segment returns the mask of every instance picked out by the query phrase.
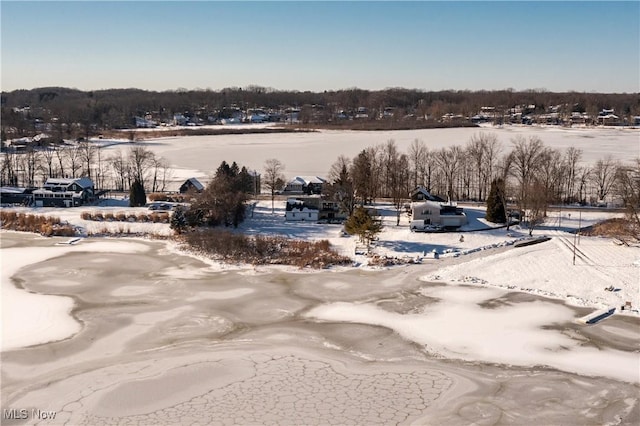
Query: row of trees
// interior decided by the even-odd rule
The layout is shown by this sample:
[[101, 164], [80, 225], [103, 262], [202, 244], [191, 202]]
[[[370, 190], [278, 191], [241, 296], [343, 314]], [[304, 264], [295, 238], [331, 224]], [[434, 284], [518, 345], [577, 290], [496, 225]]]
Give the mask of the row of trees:
[[172, 176], [169, 164], [165, 159], [156, 155], [146, 147], [134, 146], [125, 151], [118, 150], [109, 156], [105, 156], [101, 146], [85, 141], [72, 144], [46, 144], [39, 146], [29, 145], [24, 152], [3, 151], [0, 160], [0, 185], [35, 187], [45, 182], [47, 178], [75, 177], [88, 177], [93, 180], [96, 188], [123, 191], [129, 190], [133, 182], [137, 181], [149, 192], [164, 191]]
[[[85, 136], [106, 129], [130, 127], [134, 116], [144, 116], [149, 113], [157, 120], [170, 120], [176, 113], [192, 115], [205, 120], [209, 115], [222, 112], [227, 107], [249, 108], [254, 107], [273, 108], [315, 106], [317, 112], [339, 110], [354, 111], [359, 107], [368, 107], [370, 117], [377, 117], [384, 107], [393, 107], [404, 114], [409, 113], [439, 117], [446, 113], [460, 114], [470, 116], [477, 113], [482, 106], [495, 106], [503, 112], [516, 105], [534, 105], [537, 113], [544, 113], [549, 106], [564, 105], [562, 112], [568, 115], [571, 111], [587, 112], [593, 116], [604, 108], [614, 108], [617, 113], [623, 115], [640, 115], [640, 100], [637, 94], [608, 94], [571, 92], [565, 93], [555, 93], [544, 90], [529, 90], [517, 92], [509, 89], [497, 91], [426, 91], [414, 89], [396, 88], [374, 91], [355, 88], [317, 92], [282, 91], [253, 85], [243, 88], [233, 87], [215, 91], [199, 89], [158, 92], [133, 89], [113, 89], [87, 92], [73, 89], [54, 87], [2, 92], [1, 112], [3, 135], [15, 132], [20, 136], [36, 134], [37, 123], [51, 123], [58, 137]], [[319, 119], [330, 119], [331, 113], [318, 115]], [[29, 110], [15, 110], [29, 105]]]
[[[557, 203], [597, 203], [614, 197], [627, 204], [634, 202], [626, 189], [639, 178], [632, 177], [639, 172], [637, 164], [624, 164], [609, 157], [601, 159], [592, 165], [582, 164], [582, 150], [573, 147], [563, 150], [548, 147], [537, 137], [524, 138], [519, 136], [512, 139], [510, 149], [506, 152], [493, 133], [480, 133], [473, 136], [465, 146], [454, 146], [431, 151], [424, 142], [415, 139], [407, 153], [400, 153], [394, 140], [362, 150], [353, 160], [341, 155], [333, 164], [328, 175], [330, 183], [325, 189], [325, 195], [338, 202], [345, 213], [352, 214], [356, 206], [367, 204], [378, 198], [392, 199], [397, 211], [397, 223], [399, 223], [401, 211], [410, 191], [417, 186], [423, 186], [430, 192], [452, 200], [486, 201], [492, 181], [497, 179], [502, 199], [516, 203], [523, 210], [540, 207], [539, 216], [546, 216], [547, 205]], [[626, 179], [627, 185], [620, 184]]]

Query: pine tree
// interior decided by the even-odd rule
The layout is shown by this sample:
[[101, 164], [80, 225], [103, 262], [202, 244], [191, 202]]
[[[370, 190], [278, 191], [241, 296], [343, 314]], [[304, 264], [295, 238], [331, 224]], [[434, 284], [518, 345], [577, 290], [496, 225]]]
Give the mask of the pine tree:
[[500, 178], [492, 180], [491, 187], [487, 200], [486, 220], [493, 223], [505, 223], [506, 221], [504, 191], [505, 187], [505, 183], [503, 179]]
[[140, 207], [146, 205], [146, 195], [145, 190], [141, 182], [137, 178], [132, 184], [130, 188], [129, 199], [129, 207]]
[[187, 221], [183, 209], [179, 208], [173, 212], [170, 222], [170, 228], [176, 232], [176, 233], [181, 234], [187, 225]]
[[345, 229], [348, 233], [358, 235], [361, 241], [366, 243], [368, 245], [382, 229], [382, 225], [380, 221], [374, 219], [364, 207], [357, 207], [349, 218], [345, 222]]

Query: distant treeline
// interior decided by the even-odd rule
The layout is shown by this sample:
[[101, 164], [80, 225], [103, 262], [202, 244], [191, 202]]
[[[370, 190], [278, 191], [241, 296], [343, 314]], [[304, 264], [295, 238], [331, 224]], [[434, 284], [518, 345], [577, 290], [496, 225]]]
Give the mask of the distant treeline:
[[414, 117], [437, 119], [445, 114], [472, 116], [480, 111], [483, 106], [494, 106], [499, 113], [519, 105], [534, 106], [534, 113], [545, 113], [553, 106], [560, 106], [559, 113], [568, 115], [572, 112], [585, 112], [593, 116], [604, 109], [612, 109], [620, 116], [640, 115], [640, 98], [638, 93], [626, 94], [585, 93], [575, 92], [556, 93], [543, 90], [514, 91], [510, 90], [488, 91], [424, 91], [415, 89], [393, 88], [375, 91], [356, 88], [318, 92], [283, 91], [257, 86], [243, 88], [233, 87], [220, 90], [180, 90], [159, 92], [136, 89], [117, 89], [86, 91], [67, 88], [53, 87], [1, 92], [3, 138], [8, 135], [27, 136], [36, 133], [46, 122], [49, 131], [59, 131], [59, 137], [86, 136], [105, 130], [132, 127], [133, 117], [151, 116], [153, 120], [170, 122], [176, 113], [203, 119], [222, 118], [235, 109], [261, 108], [271, 110], [298, 109], [301, 122], [324, 124], [331, 123], [337, 111], [354, 112], [363, 107], [367, 109], [367, 120], [378, 120], [386, 109], [393, 111], [393, 118]]

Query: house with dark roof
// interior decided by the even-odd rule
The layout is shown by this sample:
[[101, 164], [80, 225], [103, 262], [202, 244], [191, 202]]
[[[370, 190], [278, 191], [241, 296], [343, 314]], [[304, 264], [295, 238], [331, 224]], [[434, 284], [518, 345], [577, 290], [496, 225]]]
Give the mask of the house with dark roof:
[[188, 179], [181, 185], [179, 189], [179, 193], [183, 194], [188, 192], [190, 191], [201, 192], [204, 190], [204, 186], [199, 180], [194, 177]]
[[412, 202], [419, 201], [427, 201], [442, 202], [447, 201], [442, 198], [432, 194], [423, 187], [418, 185], [410, 194], [410, 198]]
[[33, 188], [27, 188], [7, 186], [2, 186], [4, 187], [0, 187], [0, 204], [27, 204], [31, 202], [32, 196]]
[[296, 176], [295, 178], [288, 182], [283, 190], [283, 194], [319, 194], [322, 192], [322, 188], [326, 181], [325, 179], [315, 176]]
[[87, 177], [79, 178], [48, 178], [43, 187], [35, 190], [32, 193], [34, 205], [37, 207], [75, 207], [83, 205], [95, 199], [95, 190], [93, 181]]

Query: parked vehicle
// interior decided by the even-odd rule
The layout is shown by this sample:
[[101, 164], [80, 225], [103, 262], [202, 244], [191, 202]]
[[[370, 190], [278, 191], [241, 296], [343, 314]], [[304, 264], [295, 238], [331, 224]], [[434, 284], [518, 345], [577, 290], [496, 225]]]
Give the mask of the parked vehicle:
[[441, 230], [441, 226], [431, 224], [427, 224], [425, 220], [415, 220], [410, 222], [410, 230], [413, 232], [432, 232]]

